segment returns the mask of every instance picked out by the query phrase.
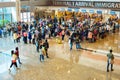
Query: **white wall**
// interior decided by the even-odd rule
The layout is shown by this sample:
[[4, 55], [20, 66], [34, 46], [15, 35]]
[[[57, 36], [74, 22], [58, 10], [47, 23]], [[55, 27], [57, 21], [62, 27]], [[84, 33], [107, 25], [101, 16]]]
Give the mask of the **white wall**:
[[15, 2], [0, 2], [0, 8], [7, 7], [15, 7]]
[[[26, 5], [30, 6], [30, 5], [34, 6], [39, 5], [40, 6], [41, 5], [45, 5], [43, 6], [47, 5], [47, 0], [42, 0], [34, 1], [36, 0], [31, 0], [29, 1], [21, 1], [21, 5], [25, 5], [28, 6]], [[7, 7], [15, 7], [16, 6], [16, 2], [0, 2], [0, 8]]]
[[35, 6], [47, 6], [47, 0], [42, 0], [34, 1], [36, 0], [31, 0], [29, 1], [21, 1], [21, 6], [25, 6], [23, 5], [27, 6], [31, 6], [31, 11], [33, 11]]
[[47, 0], [42, 0], [34, 1], [36, 0], [32, 0], [28, 1], [21, 1], [21, 5], [47, 5]]

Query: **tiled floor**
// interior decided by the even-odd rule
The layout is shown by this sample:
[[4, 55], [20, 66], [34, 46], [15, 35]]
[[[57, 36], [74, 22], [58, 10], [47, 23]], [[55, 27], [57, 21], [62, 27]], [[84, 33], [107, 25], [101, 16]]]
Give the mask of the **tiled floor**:
[[[36, 51], [35, 45], [31, 44], [24, 44], [23, 42], [14, 44], [12, 38], [10, 37], [6, 38], [0, 38], [0, 52], [5, 52], [3, 53], [4, 54], [0, 53], [0, 80], [120, 80], [120, 57], [115, 57], [116, 61], [115, 59], [114, 71], [112, 72], [107, 73], [106, 70], [106, 54], [102, 54], [98, 52], [96, 53], [83, 50], [76, 50], [74, 45], [73, 51], [69, 51], [69, 49], [68, 42], [64, 42], [64, 44], [57, 44], [55, 41], [55, 39], [50, 39], [49, 42], [50, 43], [49, 54], [50, 58], [49, 59], [45, 58], [45, 61], [41, 63], [39, 60], [39, 55]], [[119, 34], [116, 33], [115, 35], [111, 35], [106, 38], [102, 40], [99, 40], [95, 43], [87, 43], [83, 42], [82, 45], [84, 48], [88, 48], [95, 49], [103, 51], [108, 51], [108, 47], [110, 46], [113, 47], [114, 50], [117, 55], [120, 49], [117, 46], [120, 46], [119, 44], [117, 44], [120, 41]], [[10, 51], [16, 47], [17, 46], [18, 46], [20, 51], [20, 57], [23, 64], [21, 65], [17, 65], [21, 68], [20, 69], [16, 71], [14, 67], [12, 69], [10, 73], [8, 70], [8, 69], [10, 65]]]

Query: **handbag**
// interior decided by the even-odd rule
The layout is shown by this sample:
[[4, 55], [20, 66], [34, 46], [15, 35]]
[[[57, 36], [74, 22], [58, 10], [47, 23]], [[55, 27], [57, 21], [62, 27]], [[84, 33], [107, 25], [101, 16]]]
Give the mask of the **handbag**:
[[47, 35], [46, 33], [45, 38], [48, 39], [49, 37], [48, 33]]
[[110, 64], [114, 64], [114, 60], [112, 60], [111, 59]]

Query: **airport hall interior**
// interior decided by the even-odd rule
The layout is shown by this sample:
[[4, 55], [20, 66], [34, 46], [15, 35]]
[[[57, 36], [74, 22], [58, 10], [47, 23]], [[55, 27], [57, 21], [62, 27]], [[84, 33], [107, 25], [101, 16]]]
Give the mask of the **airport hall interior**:
[[0, 0], [0, 80], [120, 80], [120, 0]]

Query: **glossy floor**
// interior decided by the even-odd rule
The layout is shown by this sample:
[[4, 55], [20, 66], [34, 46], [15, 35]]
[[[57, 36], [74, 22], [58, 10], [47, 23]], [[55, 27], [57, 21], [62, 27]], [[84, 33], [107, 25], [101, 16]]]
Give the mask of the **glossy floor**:
[[[69, 49], [68, 42], [64, 42], [63, 44], [57, 44], [55, 39], [49, 39], [50, 47], [48, 53], [49, 51], [49, 57], [51, 58], [45, 58], [45, 60], [44, 62], [40, 62], [39, 59], [39, 55], [36, 51], [35, 45], [31, 44], [24, 44], [21, 40], [21, 43], [16, 43], [14, 44], [12, 37], [7, 37], [9, 38], [0, 38], [0, 52], [3, 52], [1, 53], [0, 54], [0, 80], [120, 80], [120, 57], [115, 57], [114, 71], [112, 73], [111, 70], [108, 74], [106, 71], [106, 54], [96, 53], [83, 50], [76, 50], [74, 44], [72, 52]], [[116, 35], [111, 35], [106, 38], [102, 40], [99, 40], [95, 43], [87, 43], [83, 42], [82, 45], [82, 46], [86, 48], [97, 49], [108, 51], [108, 48], [105, 48], [109, 46], [109, 45], [113, 47], [114, 45], [114, 49], [117, 49], [114, 43], [113, 43], [116, 39], [119, 43], [119, 34], [116, 33]], [[15, 67], [12, 68], [10, 73], [9, 70], [8, 70], [11, 63], [10, 58], [11, 58], [10, 53], [10, 52], [13, 48], [14, 50], [16, 46], [18, 46], [20, 51], [20, 56], [22, 63], [22, 65], [18, 65], [20, 69], [18, 70], [15, 69]], [[113, 36], [114, 38], [110, 37]], [[118, 44], [117, 44], [118, 46], [120, 45]], [[109, 42], [108, 40], [109, 38]]]

